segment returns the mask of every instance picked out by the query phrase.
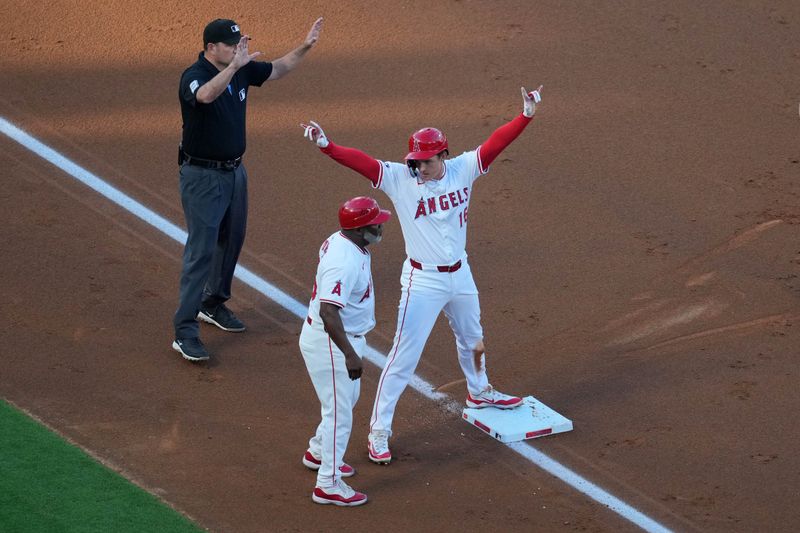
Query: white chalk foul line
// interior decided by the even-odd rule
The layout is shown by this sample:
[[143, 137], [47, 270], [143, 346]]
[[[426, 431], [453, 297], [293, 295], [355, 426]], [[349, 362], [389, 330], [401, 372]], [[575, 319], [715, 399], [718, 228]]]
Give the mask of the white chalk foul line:
[[[182, 229], [100, 178], [36, 139], [0, 116], [0, 132], [18, 143], [100, 194], [183, 245], [188, 234]], [[509, 448], [550, 474], [648, 532], [669, 532], [670, 530], [548, 456], [523, 441], [504, 444]], [[301, 319], [307, 315], [307, 306], [244, 267], [236, 266], [235, 275], [239, 280], [280, 305]], [[445, 403], [445, 409], [459, 413], [460, 405], [450, 401], [448, 395], [435, 390], [433, 386], [415, 374], [410, 383], [411, 387], [431, 400]], [[366, 358], [381, 369], [385, 364], [386, 356], [368, 345]]]

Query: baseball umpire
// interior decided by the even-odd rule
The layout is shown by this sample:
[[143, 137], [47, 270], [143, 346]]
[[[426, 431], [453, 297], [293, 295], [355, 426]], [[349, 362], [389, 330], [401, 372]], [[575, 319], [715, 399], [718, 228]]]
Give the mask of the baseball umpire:
[[466, 407], [512, 409], [522, 404], [522, 398], [501, 393], [490, 385], [486, 371], [478, 292], [465, 251], [469, 209], [475, 180], [488, 172], [491, 164], [505, 148], [519, 136], [532, 120], [540, 97], [540, 88], [530, 93], [522, 88], [523, 109], [517, 117], [496, 129], [482, 145], [449, 159], [449, 147], [445, 134], [436, 128], [423, 128], [410, 135], [405, 163], [379, 161], [359, 150], [333, 144], [315, 122], [305, 128], [304, 134], [332, 159], [360, 173], [391, 199], [404, 236], [407, 258], [402, 268], [401, 293], [395, 338], [379, 380], [371, 418], [368, 440], [368, 458], [375, 463], [388, 464], [392, 458], [388, 440], [392, 433], [392, 423], [397, 402], [410, 381], [437, 318], [443, 310], [455, 337], [459, 362], [467, 384]]
[[179, 154], [181, 199], [188, 230], [188, 238], [184, 250], [180, 286], [179, 305], [174, 317], [175, 340], [171, 346], [189, 361], [208, 360], [209, 354], [200, 339], [198, 318], [231, 333], [245, 331], [245, 325], [224, 305], [230, 298], [232, 278], [245, 237], [247, 216], [247, 174], [241, 160], [246, 148], [245, 128], [246, 106], [249, 87], [278, 79], [294, 69], [318, 40], [323, 21], [320, 17], [312, 26], [303, 44], [278, 59], [269, 62], [256, 60], [262, 52], [249, 53], [249, 35], [243, 35], [234, 20], [216, 19], [205, 27], [203, 35], [204, 48], [195, 63], [182, 73], [179, 88], [179, 97], [183, 121], [182, 142]]

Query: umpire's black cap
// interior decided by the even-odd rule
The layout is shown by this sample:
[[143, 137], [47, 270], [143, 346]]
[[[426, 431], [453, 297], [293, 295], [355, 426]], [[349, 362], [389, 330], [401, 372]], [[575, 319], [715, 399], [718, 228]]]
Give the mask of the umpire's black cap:
[[241, 34], [239, 26], [235, 21], [228, 19], [215, 19], [206, 26], [203, 33], [204, 47], [208, 44], [222, 42], [231, 45], [238, 44], [241, 38]]

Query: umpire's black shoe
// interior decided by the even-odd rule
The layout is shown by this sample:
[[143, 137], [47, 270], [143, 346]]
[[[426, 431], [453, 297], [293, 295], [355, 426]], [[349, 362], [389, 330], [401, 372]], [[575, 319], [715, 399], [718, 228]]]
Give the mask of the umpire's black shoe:
[[203, 308], [199, 311], [197, 318], [203, 321], [214, 325], [225, 331], [232, 332], [241, 332], [246, 330], [244, 323], [235, 316], [224, 304], [220, 304], [217, 308], [212, 310]]
[[195, 338], [177, 339], [172, 344], [173, 349], [181, 353], [184, 358], [194, 362], [208, 360], [210, 356], [205, 347], [198, 337]]

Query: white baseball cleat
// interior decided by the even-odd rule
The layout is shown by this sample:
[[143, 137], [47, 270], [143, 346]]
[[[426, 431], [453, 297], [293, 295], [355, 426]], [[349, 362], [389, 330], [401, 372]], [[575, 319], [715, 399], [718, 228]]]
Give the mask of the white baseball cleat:
[[384, 430], [376, 430], [378, 431], [371, 432], [368, 437], [368, 449], [369, 459], [373, 462], [379, 464], [388, 464], [392, 458], [388, 443], [389, 432]]
[[[312, 470], [316, 471], [320, 469], [321, 465], [321, 458], [313, 454], [310, 449], [305, 452], [302, 461], [303, 465]], [[356, 472], [354, 468], [346, 463], [343, 463], [339, 468], [341, 477], [352, 477]]]
[[481, 408], [492, 407], [502, 409], [511, 409], [520, 406], [523, 402], [522, 398], [508, 395], [498, 392], [490, 384], [480, 393], [474, 396], [469, 392], [466, 401], [467, 408]]
[[331, 504], [339, 506], [356, 506], [361, 505], [367, 502], [367, 497], [365, 493], [358, 492], [353, 489], [342, 480], [338, 480], [334, 486], [330, 487], [315, 487], [311, 497], [313, 501], [320, 504]]

